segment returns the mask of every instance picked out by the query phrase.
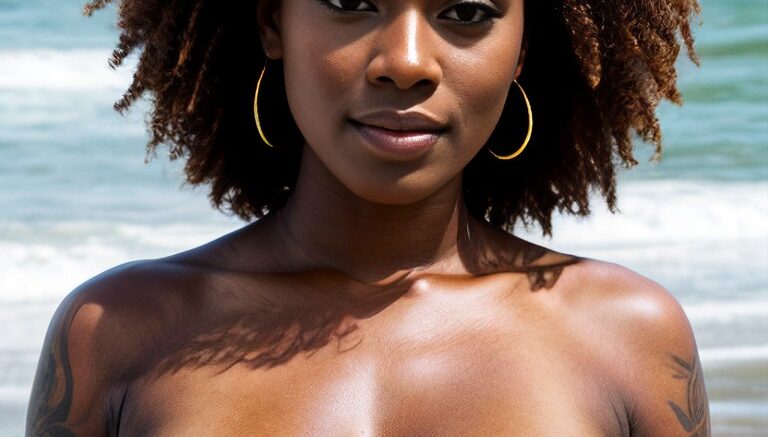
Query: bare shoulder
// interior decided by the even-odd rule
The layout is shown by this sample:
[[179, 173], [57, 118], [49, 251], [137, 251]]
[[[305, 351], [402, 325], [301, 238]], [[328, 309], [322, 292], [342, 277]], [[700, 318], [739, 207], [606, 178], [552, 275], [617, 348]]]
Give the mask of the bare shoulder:
[[696, 342], [689, 322], [680, 304], [669, 291], [657, 283], [625, 267], [602, 261], [585, 259], [569, 267], [563, 276], [564, 302], [573, 309], [574, 319], [592, 337], [602, 353], [601, 359], [614, 375], [623, 395], [633, 435], [666, 435], [709, 436], [709, 414], [707, 397]]
[[623, 266], [609, 262], [586, 258], [581, 258], [578, 262], [569, 267], [563, 278], [566, 286], [569, 299], [587, 304], [593, 309], [607, 316], [615, 316], [616, 322], [639, 323], [645, 321], [653, 324], [662, 323], [675, 323], [688, 326], [685, 315], [679, 303], [669, 291], [656, 282]]
[[27, 435], [108, 435], [113, 405], [119, 404], [120, 386], [140, 364], [142, 359], [153, 346], [158, 333], [165, 330], [180, 317], [179, 306], [193, 294], [201, 275], [187, 266], [163, 260], [133, 262], [110, 269], [83, 284], [64, 298], [51, 319], [41, 353], [30, 399], [27, 417]]
[[558, 310], [566, 318], [575, 322], [582, 321], [605, 332], [610, 332], [615, 341], [632, 345], [638, 353], [647, 349], [656, 350], [663, 347], [675, 350], [695, 351], [696, 346], [690, 325], [683, 309], [672, 293], [656, 282], [640, 274], [618, 264], [560, 253], [529, 243], [533, 251], [539, 254], [536, 262], [526, 266], [534, 273], [554, 271], [552, 281], [542, 288], [531, 287], [534, 292], [551, 293], [558, 306]]
[[224, 312], [227, 301], [232, 308], [239, 305], [233, 298], [233, 290], [246, 290], [250, 298], [261, 290], [259, 276], [242, 271], [236, 261], [245, 258], [250, 261], [259, 258], [259, 251], [242, 254], [243, 236], [248, 231], [246, 227], [201, 246], [166, 258], [131, 262], [113, 268], [87, 281], [64, 298], [51, 319], [41, 353], [30, 399], [27, 416], [27, 435], [108, 435], [130, 382], [158, 361], [171, 348]]
[[568, 304], [578, 309], [588, 310], [588, 314], [591, 319], [599, 322], [628, 342], [632, 342], [637, 347], [643, 346], [655, 349], [666, 345], [677, 348], [683, 347], [689, 350], [695, 349], [695, 343], [690, 325], [683, 309], [671, 292], [656, 282], [625, 267], [612, 263], [591, 259], [583, 259], [568, 268], [563, 277], [566, 299]]
[[510, 252], [506, 259], [516, 260], [514, 272], [527, 274], [531, 301], [537, 302], [536, 308], [547, 314], [548, 323], [557, 325], [559, 347], [574, 351], [574, 357], [599, 380], [609, 397], [617, 397], [625, 414], [621, 421], [627, 424], [631, 436], [708, 436], [710, 431], [708, 402], [694, 335], [684, 311], [672, 293], [656, 282], [620, 265], [556, 252], [529, 242], [501, 238], [500, 253]]

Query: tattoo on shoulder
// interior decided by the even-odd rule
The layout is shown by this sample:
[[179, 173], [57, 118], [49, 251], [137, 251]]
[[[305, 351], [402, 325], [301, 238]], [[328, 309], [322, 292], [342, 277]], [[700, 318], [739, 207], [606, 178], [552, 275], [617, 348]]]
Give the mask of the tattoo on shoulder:
[[68, 336], [65, 329], [61, 329], [51, 340], [50, 347], [43, 353], [30, 399], [29, 412], [30, 419], [27, 425], [27, 435], [41, 436], [74, 437], [75, 435], [65, 424], [70, 413], [73, 395], [73, 378], [67, 350], [68, 344]]
[[674, 362], [674, 368], [676, 372], [672, 377], [686, 382], [686, 399], [684, 405], [680, 405], [668, 399], [667, 403], [675, 414], [680, 424], [691, 437], [710, 437], [710, 426], [707, 397], [700, 363], [698, 358], [695, 353], [689, 361], [674, 355], [670, 356]]

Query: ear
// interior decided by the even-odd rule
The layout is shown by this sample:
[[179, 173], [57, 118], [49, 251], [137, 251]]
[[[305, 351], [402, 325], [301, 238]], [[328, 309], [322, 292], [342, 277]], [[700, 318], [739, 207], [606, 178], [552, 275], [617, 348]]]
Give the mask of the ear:
[[282, 38], [280, 26], [281, 11], [280, 6], [281, 0], [260, 0], [257, 9], [257, 21], [258, 31], [264, 53], [270, 59], [274, 60], [282, 57]]
[[522, 72], [528, 48], [528, 40], [525, 33], [523, 35], [523, 39], [521, 44], [521, 48], [518, 60], [518, 64], [516, 68], [514, 76], [515, 80], [517, 80]]

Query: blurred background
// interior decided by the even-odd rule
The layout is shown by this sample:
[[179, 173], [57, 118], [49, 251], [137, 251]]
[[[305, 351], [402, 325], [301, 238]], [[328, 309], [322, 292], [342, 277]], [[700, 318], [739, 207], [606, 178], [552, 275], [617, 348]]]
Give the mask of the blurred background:
[[[138, 105], [124, 118], [110, 109], [129, 82], [135, 60], [115, 72], [106, 64], [117, 37], [114, 6], [90, 18], [81, 17], [81, 0], [0, 0], [0, 436], [22, 436], [27, 399], [47, 324], [60, 299], [79, 284], [106, 269], [129, 260], [164, 256], [206, 242], [243, 224], [210, 208], [204, 190], [184, 186], [180, 163], [170, 163], [162, 155], [145, 165], [145, 105]], [[611, 215], [601, 202], [594, 203], [594, 216], [587, 220], [557, 217], [554, 239], [543, 239], [533, 230], [519, 229], [521, 236], [559, 250], [620, 263], [659, 282], [679, 298], [695, 330], [709, 395], [714, 435], [734, 436], [766, 435], [768, 428], [768, 0], [702, 0], [702, 27], [696, 28], [697, 46], [702, 59], [701, 69], [684, 59], [679, 62], [680, 86], [687, 103], [682, 108], [665, 104], [660, 109], [667, 151], [661, 164], [649, 164], [650, 146], [639, 144], [638, 154], [643, 164], [620, 175], [619, 214]]]

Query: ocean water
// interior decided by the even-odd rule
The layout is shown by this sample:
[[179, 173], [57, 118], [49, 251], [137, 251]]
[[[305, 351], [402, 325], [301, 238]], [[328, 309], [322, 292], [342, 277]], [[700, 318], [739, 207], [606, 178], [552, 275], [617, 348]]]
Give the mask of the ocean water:
[[[130, 67], [113, 71], [105, 64], [116, 38], [113, 7], [88, 19], [80, 16], [81, 2], [68, 0], [0, 0], [0, 436], [22, 435], [26, 403], [41, 344], [51, 314], [65, 294], [90, 277], [114, 265], [133, 259], [163, 256], [200, 244], [242, 225], [210, 208], [203, 190], [184, 186], [180, 165], [160, 159], [144, 164], [145, 131], [141, 106], [123, 118], [110, 109], [130, 80]], [[702, 68], [680, 61], [680, 83], [686, 106], [662, 105], [661, 114], [666, 146], [665, 159], [658, 166], [645, 163], [620, 176], [619, 214], [611, 215], [597, 202], [591, 219], [556, 218], [554, 239], [543, 239], [533, 230], [518, 230], [525, 237], [563, 251], [618, 262], [656, 280], [670, 290], [682, 304], [695, 330], [709, 393], [714, 434], [726, 436], [765, 435], [768, 429], [768, 3], [764, 0], [703, 0], [703, 27], [695, 29]], [[650, 157], [650, 146], [638, 145], [639, 157]]]

